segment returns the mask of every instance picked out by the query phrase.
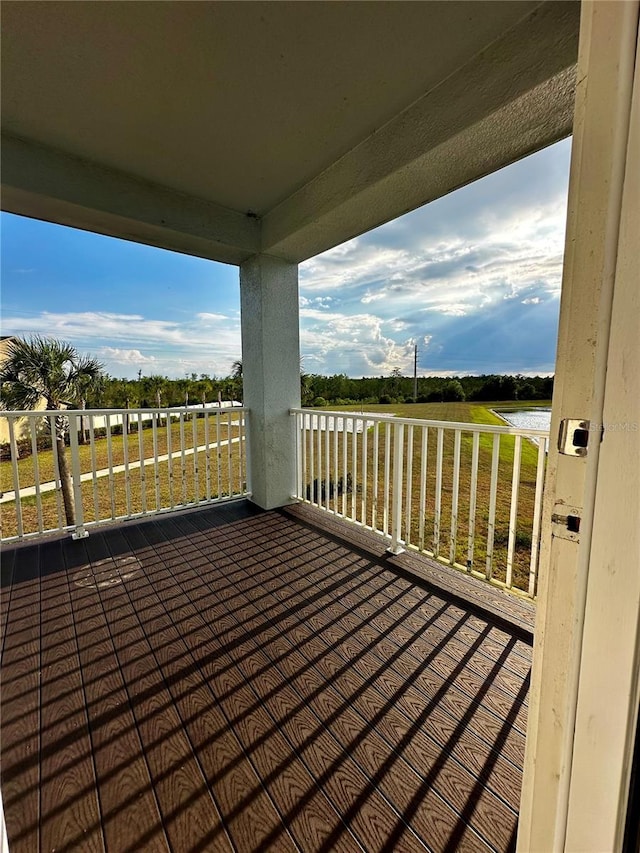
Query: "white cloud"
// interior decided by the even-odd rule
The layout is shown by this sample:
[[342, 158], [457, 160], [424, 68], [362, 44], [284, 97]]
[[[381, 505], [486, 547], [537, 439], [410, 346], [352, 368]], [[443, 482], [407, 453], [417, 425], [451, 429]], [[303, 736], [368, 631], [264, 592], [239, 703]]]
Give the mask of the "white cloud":
[[[464, 356], [467, 347], [479, 358], [482, 342], [475, 330], [502, 322], [504, 303], [512, 301], [522, 309], [544, 303], [549, 310], [525, 317], [527, 331], [540, 321], [540, 337], [548, 351], [545, 364], [553, 361], [558, 299], [561, 284], [568, 170], [568, 145], [563, 143], [514, 166], [303, 263], [300, 268], [301, 312], [301, 337], [304, 353], [312, 353], [316, 372], [379, 373], [381, 367], [409, 364], [408, 340], [433, 339], [432, 350], [469, 367]], [[481, 370], [513, 369], [523, 336], [505, 330], [498, 345], [484, 355]], [[329, 293], [333, 301], [329, 312], [314, 311], [317, 295]], [[519, 315], [509, 314], [514, 329], [520, 321]], [[344, 319], [351, 318], [358, 325], [355, 333]], [[523, 353], [521, 369], [525, 372], [529, 356]], [[455, 341], [454, 351], [447, 345], [447, 339]]]
[[[382, 332], [383, 320], [371, 314], [350, 315], [338, 313], [327, 314], [315, 311], [311, 317], [307, 312], [304, 320], [312, 319], [319, 322], [303, 324], [301, 328], [301, 344], [305, 359], [305, 365], [308, 372], [334, 372], [343, 371], [353, 376], [388, 374], [396, 367], [406, 371], [412, 362], [413, 340], [397, 341]], [[334, 370], [328, 367], [339, 362], [340, 367]]]
[[[81, 351], [92, 352], [98, 350], [108, 372], [122, 376], [122, 368], [129, 366], [128, 374], [133, 375], [135, 366], [153, 365], [153, 371], [174, 377], [189, 372], [202, 372], [212, 374], [225, 375], [230, 372], [232, 363], [241, 356], [240, 327], [239, 318], [225, 318], [221, 315], [195, 316], [192, 321], [183, 322], [145, 318], [139, 314], [122, 314], [106, 312], [42, 312], [33, 316], [16, 316], [6, 319], [3, 325], [6, 333], [30, 334], [37, 333], [70, 341]], [[211, 316], [218, 318], [212, 322]]]
[[99, 352], [100, 356], [108, 359], [112, 362], [125, 365], [134, 364], [139, 365], [156, 363], [157, 359], [153, 356], [145, 356], [137, 349], [130, 349], [126, 350], [117, 348], [107, 347], [103, 347]]
[[368, 304], [372, 302], [378, 301], [386, 297], [384, 292], [372, 293], [371, 291], [367, 291], [367, 293], [362, 297], [360, 301], [364, 304]]
[[[413, 342], [418, 341], [430, 370], [446, 375], [460, 369], [485, 371], [547, 369], [552, 365], [562, 268], [569, 144], [562, 143], [303, 263], [300, 267], [300, 334], [305, 367], [308, 372], [347, 373], [355, 376], [387, 374], [397, 367], [406, 373], [412, 369]], [[177, 377], [189, 372], [226, 374], [241, 353], [239, 316], [230, 309], [229, 316], [214, 310], [162, 319], [132, 313], [96, 311], [24, 312], [24, 316], [5, 317], [3, 333], [37, 333], [68, 339], [84, 352], [101, 352], [110, 372], [120, 376], [123, 370], [132, 375], [146, 365], [158, 372]], [[199, 307], [217, 307], [215, 302], [202, 302]]]
[[196, 314], [197, 318], [207, 323], [212, 322], [225, 321], [229, 319], [227, 315], [214, 313], [201, 312]]

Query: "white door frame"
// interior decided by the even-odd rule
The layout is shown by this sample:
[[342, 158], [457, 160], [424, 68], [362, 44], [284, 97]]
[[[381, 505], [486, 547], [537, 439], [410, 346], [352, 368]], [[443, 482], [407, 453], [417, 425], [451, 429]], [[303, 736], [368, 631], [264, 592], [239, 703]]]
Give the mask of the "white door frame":
[[[624, 2], [583, 2], [582, 12], [563, 286], [541, 558], [541, 574], [529, 722], [518, 843], [520, 851], [612, 851], [620, 848], [638, 706], [638, 649], [640, 614], [640, 509], [639, 382], [638, 345], [640, 326], [638, 307], [638, 170], [639, 164], [637, 55], [639, 0]], [[564, 455], [553, 442], [563, 420], [588, 421], [586, 455]], [[568, 529], [567, 517], [579, 519], [579, 533]]]

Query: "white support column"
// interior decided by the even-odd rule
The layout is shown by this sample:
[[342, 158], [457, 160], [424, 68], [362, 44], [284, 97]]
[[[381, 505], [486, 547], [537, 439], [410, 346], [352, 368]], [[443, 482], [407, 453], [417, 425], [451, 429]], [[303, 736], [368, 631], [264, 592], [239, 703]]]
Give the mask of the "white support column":
[[266, 510], [290, 503], [295, 492], [295, 447], [294, 421], [288, 412], [291, 408], [300, 406], [300, 363], [299, 340], [298, 279], [297, 264], [258, 254], [242, 264], [240, 272], [244, 404], [250, 409], [247, 462], [253, 501]]

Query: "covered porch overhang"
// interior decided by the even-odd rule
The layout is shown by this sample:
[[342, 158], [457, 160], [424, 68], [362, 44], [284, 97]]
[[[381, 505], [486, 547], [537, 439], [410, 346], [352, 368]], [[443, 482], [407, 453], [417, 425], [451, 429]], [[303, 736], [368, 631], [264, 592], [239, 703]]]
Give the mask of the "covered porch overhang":
[[[265, 510], [289, 503], [293, 492], [295, 451], [289, 411], [299, 406], [298, 263], [570, 134], [577, 86], [576, 129], [556, 397], [552, 434], [565, 416], [603, 423], [606, 415], [637, 424], [637, 381], [626, 368], [638, 355], [630, 346], [638, 293], [632, 289], [632, 235], [638, 223], [636, 146], [638, 85], [633, 81], [638, 19], [638, 2], [583, 4], [567, 2], [124, 4], [8, 3], [3, 6], [3, 210], [234, 264], [240, 267], [245, 405], [252, 411], [248, 455], [254, 501]], [[609, 847], [623, 836], [638, 699], [638, 619], [640, 584], [629, 568], [637, 561], [637, 471], [628, 464], [638, 437], [606, 432], [599, 477], [599, 449], [577, 463], [552, 449], [543, 527], [543, 558], [548, 572], [541, 594], [542, 621], [533, 676], [532, 721], [525, 771], [520, 849], [576, 849], [576, 843]], [[559, 539], [551, 523], [558, 504], [584, 508], [582, 537]], [[611, 559], [626, 581], [613, 590], [604, 584], [608, 570], [602, 547], [604, 530], [616, 539]], [[597, 630], [606, 630], [621, 669], [598, 666]], [[589, 800], [596, 819], [585, 837], [582, 802]], [[619, 695], [615, 720], [597, 696]], [[625, 490], [616, 494], [614, 470], [625, 469]], [[598, 786], [588, 778], [590, 765], [605, 768]], [[601, 727], [591, 742], [590, 708]], [[575, 81], [579, 29], [581, 73]], [[611, 332], [613, 315], [618, 319], [619, 336]], [[600, 540], [588, 527], [600, 523]]]
[[299, 367], [297, 263], [430, 201], [568, 135], [571, 131], [580, 6], [573, 2], [297, 4], [84, 4], [7, 2], [4, 9], [2, 197], [3, 210], [239, 265], [241, 282], [244, 393], [253, 421], [249, 458], [254, 500], [266, 509], [287, 503], [293, 491], [293, 454], [288, 409], [299, 405]]

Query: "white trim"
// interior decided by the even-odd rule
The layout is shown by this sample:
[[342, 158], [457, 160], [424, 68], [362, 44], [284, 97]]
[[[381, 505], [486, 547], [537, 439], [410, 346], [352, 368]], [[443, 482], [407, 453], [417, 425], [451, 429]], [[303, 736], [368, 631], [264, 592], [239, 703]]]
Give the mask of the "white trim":
[[[581, 762], [586, 753], [573, 753], [588, 585], [591, 572], [599, 573], [591, 552], [591, 530], [595, 507], [599, 499], [599, 425], [604, 421], [604, 398], [610, 384], [621, 380], [607, 372], [615, 273], [638, 22], [638, 1], [624, 3], [583, 2], [564, 272], [551, 435], [557, 435], [560, 421], [563, 417], [589, 419], [594, 427], [586, 457], [562, 456], [551, 442], [543, 516], [538, 617], [536, 625], [530, 711], [518, 837], [518, 851], [549, 851], [576, 849], [601, 853], [615, 848], [598, 846], [604, 835], [592, 831], [602, 818], [600, 803], [581, 800], [570, 813], [571, 788], [578, 778], [572, 775], [573, 760]], [[567, 536], [550, 517], [556, 507], [569, 508], [581, 517], [580, 534]], [[633, 502], [620, 492], [610, 499], [610, 511], [621, 513], [621, 527], [629, 520], [623, 504]], [[618, 544], [629, 562], [638, 563], [627, 532]], [[573, 849], [573, 827], [582, 823], [584, 847]], [[593, 778], [583, 770], [579, 784], [588, 785]], [[619, 694], [606, 697], [611, 703], [623, 699]]]
[[637, 253], [640, 230], [640, 66], [636, 63], [629, 138], [626, 160], [611, 320], [611, 333], [606, 360], [607, 377], [602, 418], [605, 429], [599, 457], [591, 543], [570, 788], [566, 842], [566, 850], [594, 851], [622, 849], [639, 698], [640, 632], [640, 408], [640, 348], [637, 341], [640, 318]]

